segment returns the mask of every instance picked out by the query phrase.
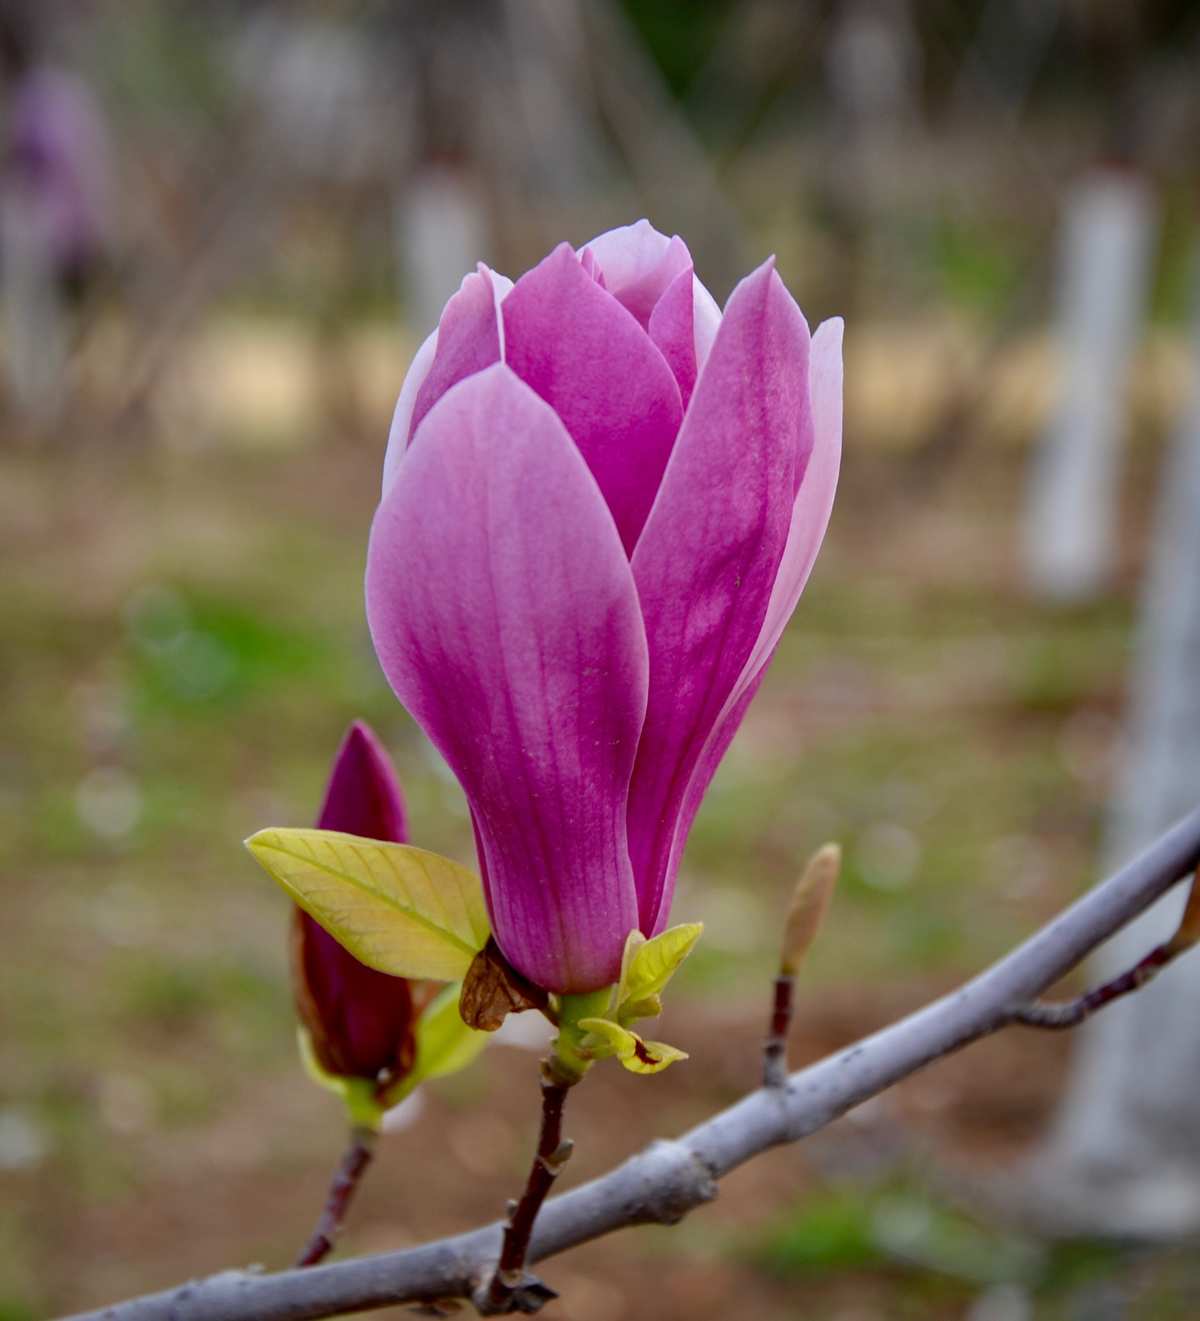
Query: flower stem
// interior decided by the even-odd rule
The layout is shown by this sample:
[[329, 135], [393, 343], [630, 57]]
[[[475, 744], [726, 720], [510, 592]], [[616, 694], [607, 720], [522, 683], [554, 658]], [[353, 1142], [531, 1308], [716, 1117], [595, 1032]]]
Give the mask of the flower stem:
[[351, 1131], [351, 1140], [338, 1165], [331, 1182], [326, 1202], [312, 1235], [296, 1262], [297, 1267], [311, 1266], [320, 1263], [332, 1249], [339, 1233], [349, 1205], [366, 1169], [372, 1160], [377, 1134], [373, 1128], [355, 1125]]
[[531, 1235], [540, 1208], [572, 1150], [571, 1140], [562, 1138], [562, 1119], [566, 1096], [573, 1083], [558, 1080], [548, 1062], [541, 1084], [542, 1100], [541, 1122], [537, 1147], [524, 1190], [518, 1202], [510, 1204], [499, 1261], [488, 1285], [481, 1310], [486, 1314], [500, 1314], [513, 1310], [533, 1310], [517, 1303], [516, 1296], [523, 1287], [534, 1286], [543, 1302], [555, 1296], [545, 1285], [527, 1278], [524, 1267]]
[[524, 1270], [528, 1249], [536, 1218], [562, 1167], [570, 1157], [573, 1143], [562, 1136], [562, 1119], [567, 1094], [592, 1066], [592, 1058], [584, 1043], [589, 1033], [577, 1025], [608, 1003], [611, 987], [597, 992], [561, 997], [557, 1013], [559, 1031], [548, 1055], [542, 1062], [540, 1130], [535, 1154], [521, 1199], [510, 1203], [499, 1261], [490, 1279], [475, 1296], [476, 1308], [484, 1315], [537, 1311], [543, 1304], [557, 1296], [551, 1288]]

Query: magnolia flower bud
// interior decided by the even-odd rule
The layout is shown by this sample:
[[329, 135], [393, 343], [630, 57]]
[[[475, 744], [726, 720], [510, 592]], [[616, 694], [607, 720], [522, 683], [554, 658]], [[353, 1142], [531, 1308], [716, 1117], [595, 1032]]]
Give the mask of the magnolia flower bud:
[[[313, 1054], [323, 1070], [334, 1077], [371, 1080], [385, 1087], [402, 1079], [412, 1068], [415, 1057], [415, 1022], [428, 997], [424, 986], [365, 967], [306, 913], [295, 909], [291, 944], [296, 1011], [310, 1039]], [[362, 836], [401, 843], [406, 841], [405, 814], [399, 785], [389, 759], [370, 728], [357, 721], [349, 730], [337, 754], [317, 826]]]
[[396, 694], [449, 762], [469, 800], [494, 934], [505, 959], [533, 984], [558, 993], [586, 993], [616, 981], [630, 930], [652, 936], [666, 927], [684, 843], [702, 797], [761, 679], [813, 565], [832, 507], [841, 442], [841, 322], [825, 322], [814, 336], [769, 260], [739, 283], [722, 312], [695, 276], [688, 248], [643, 222], [602, 235], [577, 253], [563, 243], [514, 285], [482, 266], [466, 278], [413, 362], [397, 403], [368, 558], [366, 610], [379, 660]]

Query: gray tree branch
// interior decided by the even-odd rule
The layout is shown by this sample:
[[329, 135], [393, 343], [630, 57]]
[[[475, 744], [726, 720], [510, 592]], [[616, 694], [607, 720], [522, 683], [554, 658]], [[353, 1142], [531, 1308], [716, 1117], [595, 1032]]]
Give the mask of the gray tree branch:
[[[932, 1061], [1017, 1021], [1030, 1002], [1200, 864], [1200, 807], [1119, 872], [1098, 885], [1006, 957], [957, 990], [837, 1054], [790, 1075], [784, 1087], [758, 1089], [675, 1140], [658, 1141], [607, 1174], [546, 1202], [531, 1239], [529, 1261], [539, 1261], [625, 1226], [642, 1223], [672, 1223], [715, 1195], [720, 1177], [771, 1147], [803, 1138]], [[304, 1321], [398, 1303], [445, 1298], [467, 1298], [496, 1266], [503, 1227], [498, 1223], [412, 1249], [275, 1274], [236, 1269], [74, 1317], [69, 1321]]]

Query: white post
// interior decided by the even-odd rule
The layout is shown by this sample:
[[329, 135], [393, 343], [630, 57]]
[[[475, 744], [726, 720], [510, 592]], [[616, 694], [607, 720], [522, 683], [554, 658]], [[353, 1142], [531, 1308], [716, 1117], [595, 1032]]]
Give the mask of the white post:
[[490, 249], [482, 201], [467, 172], [456, 165], [430, 164], [416, 167], [401, 183], [396, 206], [397, 258], [406, 289], [406, 309], [409, 322], [424, 335], [437, 324], [445, 303], [457, 290], [463, 278]]
[[1025, 557], [1031, 585], [1040, 596], [1061, 600], [1085, 599], [1103, 587], [1112, 567], [1117, 516], [1118, 443], [1124, 427], [1128, 370], [1144, 308], [1148, 264], [1156, 222], [1156, 204], [1146, 184], [1130, 169], [1097, 168], [1075, 185], [1068, 199], [1060, 253], [1059, 328], [1064, 374], [1058, 406], [1034, 462], [1025, 531]]
[[[1200, 960], [1188, 957], [1172, 967], [1136, 997], [1110, 1007], [1082, 1030], [1072, 1078], [1054, 1134], [1045, 1180], [1062, 1194], [1066, 1216], [1100, 1230], [1139, 1235], [1172, 1235], [1200, 1229]], [[1193, 397], [1166, 467], [1132, 694], [1130, 745], [1114, 810], [1108, 852], [1116, 861], [1130, 857], [1176, 815], [1200, 802], [1200, 279], [1193, 328]], [[1174, 892], [1104, 946], [1095, 959], [1094, 976], [1101, 980], [1122, 971], [1172, 932], [1184, 897]]]

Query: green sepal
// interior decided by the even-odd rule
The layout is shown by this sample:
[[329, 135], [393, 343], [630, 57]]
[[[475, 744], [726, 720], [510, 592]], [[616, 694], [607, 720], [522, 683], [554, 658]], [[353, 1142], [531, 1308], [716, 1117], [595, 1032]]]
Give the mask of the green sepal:
[[487, 1044], [490, 1034], [467, 1027], [458, 1012], [459, 984], [452, 984], [438, 995], [419, 1018], [416, 1029], [416, 1052], [414, 1068], [385, 1092], [385, 1103], [389, 1108], [404, 1099], [422, 1083], [457, 1072], [471, 1064]]
[[607, 1017], [622, 1026], [641, 1018], [658, 1016], [662, 1010], [661, 994], [673, 975], [692, 950], [703, 931], [702, 923], [686, 923], [673, 927], [648, 940], [637, 928], [629, 933], [623, 954], [620, 978], [612, 997]]
[[687, 1053], [665, 1043], [644, 1040], [635, 1033], [608, 1018], [587, 1018], [579, 1021], [578, 1026], [600, 1041], [589, 1044], [596, 1058], [614, 1055], [627, 1070], [640, 1074], [651, 1074], [659, 1072], [675, 1062], [689, 1058]]
[[304, 1067], [310, 1078], [320, 1086], [338, 1095], [342, 1100], [352, 1127], [361, 1127], [380, 1133], [384, 1113], [394, 1102], [382, 1099], [378, 1094], [375, 1082], [369, 1079], [339, 1076], [326, 1071], [318, 1061], [308, 1029], [300, 1025], [297, 1030], [299, 1052]]
[[603, 1011], [611, 996], [611, 988], [606, 987], [597, 991], [559, 996], [554, 1006], [557, 1017], [558, 1033], [554, 1039], [547, 1061], [548, 1072], [557, 1080], [572, 1085], [580, 1080], [597, 1057], [584, 1043], [590, 1033], [581, 1026], [582, 1022]]
[[364, 964], [391, 975], [438, 981], [460, 981], [491, 933], [480, 878], [451, 859], [411, 846], [378, 841], [333, 831], [277, 828], [260, 831], [245, 842], [247, 849], [288, 895]]

